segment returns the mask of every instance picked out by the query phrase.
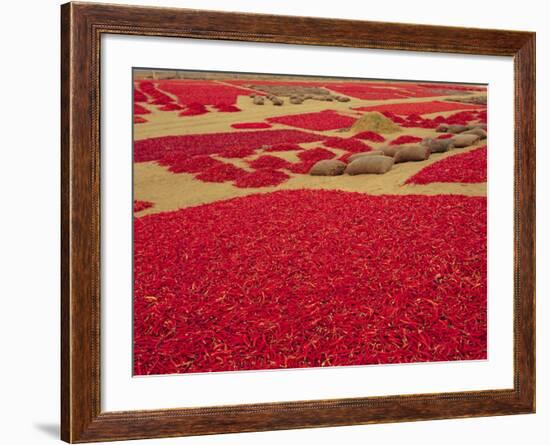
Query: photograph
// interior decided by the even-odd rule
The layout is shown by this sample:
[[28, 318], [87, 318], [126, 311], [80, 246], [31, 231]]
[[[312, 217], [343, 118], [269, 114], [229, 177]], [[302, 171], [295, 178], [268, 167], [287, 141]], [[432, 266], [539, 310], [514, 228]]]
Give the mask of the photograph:
[[133, 115], [133, 376], [269, 370], [487, 360], [487, 85], [407, 79], [336, 78], [285, 74], [194, 71], [143, 67], [132, 71]]
[[174, 0], [34, 0], [4, 4], [2, 94], [4, 212], [1, 248], [3, 254], [2, 358], [3, 443], [11, 445], [100, 444], [141, 440], [150, 445], [364, 445], [368, 443], [411, 445], [522, 444], [529, 432], [529, 445], [546, 444], [550, 422], [549, 346], [550, 281], [544, 267], [550, 263], [550, 235], [539, 222], [550, 219], [550, 176], [543, 170], [550, 161], [550, 131], [545, 131], [550, 88], [536, 82], [550, 71], [550, 28], [544, 2], [498, 3], [463, 0], [459, 5], [437, 1], [339, 2]]

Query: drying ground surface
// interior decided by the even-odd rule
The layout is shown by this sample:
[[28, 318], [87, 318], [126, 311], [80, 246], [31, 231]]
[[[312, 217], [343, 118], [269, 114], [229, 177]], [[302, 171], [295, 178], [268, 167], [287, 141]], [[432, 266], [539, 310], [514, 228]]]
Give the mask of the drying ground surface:
[[[486, 139], [464, 148], [433, 154], [426, 160], [396, 164], [384, 175], [309, 176], [309, 168], [320, 159], [346, 159], [352, 154], [443, 135], [434, 131], [439, 124], [461, 125], [487, 123], [484, 87], [468, 85], [305, 79], [219, 75], [204, 75], [205, 79], [136, 80], [134, 95], [134, 373], [138, 375], [485, 359], [486, 355]], [[376, 112], [375, 121], [365, 124], [364, 117]], [[283, 102], [278, 106], [268, 97], [272, 95]]]

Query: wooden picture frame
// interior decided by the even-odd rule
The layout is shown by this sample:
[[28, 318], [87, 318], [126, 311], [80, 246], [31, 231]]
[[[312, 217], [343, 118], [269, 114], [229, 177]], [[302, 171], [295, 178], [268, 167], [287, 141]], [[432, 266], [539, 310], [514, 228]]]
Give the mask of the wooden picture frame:
[[[70, 443], [315, 427], [528, 413], [535, 412], [535, 33], [525, 32], [311, 18], [83, 3], [69, 3], [62, 6], [61, 87], [62, 202], [61, 347], [61, 437]], [[100, 39], [103, 34], [116, 34], [261, 42], [505, 56], [514, 57], [515, 85], [514, 343], [514, 389], [291, 402], [199, 408], [120, 412], [102, 412], [100, 401], [100, 229]]]

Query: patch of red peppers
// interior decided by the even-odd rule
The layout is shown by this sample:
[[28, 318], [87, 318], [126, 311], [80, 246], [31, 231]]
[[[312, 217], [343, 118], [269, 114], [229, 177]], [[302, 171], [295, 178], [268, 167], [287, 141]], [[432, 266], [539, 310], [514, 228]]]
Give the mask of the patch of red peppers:
[[487, 181], [487, 147], [483, 146], [468, 152], [454, 155], [436, 162], [424, 168], [405, 182], [409, 184], [426, 184], [438, 182], [451, 183], [481, 183]]
[[314, 367], [485, 359], [487, 355], [486, 258], [486, 198], [451, 195], [425, 196], [375, 196], [339, 191], [299, 190], [258, 194], [134, 219], [134, 374], [139, 375]]

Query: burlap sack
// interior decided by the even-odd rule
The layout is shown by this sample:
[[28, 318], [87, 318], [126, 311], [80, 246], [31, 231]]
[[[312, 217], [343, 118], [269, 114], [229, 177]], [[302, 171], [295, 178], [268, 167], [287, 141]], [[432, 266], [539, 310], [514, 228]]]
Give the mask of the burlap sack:
[[379, 150], [372, 150], [374, 151], [356, 153], [350, 156], [347, 160], [348, 163], [350, 163], [354, 161], [354, 160], [364, 156], [369, 156], [384, 155], [383, 151]]
[[405, 146], [401, 145], [389, 145], [387, 146], [383, 146], [378, 148], [378, 150], [382, 151], [385, 156], [394, 157], [397, 152], [403, 147]]
[[459, 125], [455, 125], [441, 124], [436, 128], [436, 132], [451, 133], [456, 134], [461, 133], [464, 131], [468, 130], [468, 126]]
[[467, 134], [472, 134], [477, 135], [481, 138], [479, 139], [486, 139], [487, 137], [487, 133], [484, 129], [480, 128], [475, 128], [461, 133], [462, 135]]
[[410, 162], [422, 161], [428, 159], [430, 155], [430, 149], [424, 146], [420, 145], [414, 146], [408, 146], [404, 147], [396, 153], [394, 159], [395, 163]]
[[428, 148], [429, 148], [431, 153], [441, 153], [446, 152], [452, 148], [453, 148], [453, 142], [452, 138], [446, 139], [441, 139], [425, 138], [420, 144]]
[[453, 140], [454, 147], [459, 148], [463, 148], [472, 145], [480, 140], [480, 137], [476, 134], [461, 134], [454, 137]]
[[381, 156], [364, 156], [355, 160], [348, 165], [345, 171], [349, 175], [372, 174], [383, 174], [390, 170], [394, 163], [393, 158], [386, 156]]
[[468, 130], [477, 129], [475, 128], [480, 128], [486, 131], [487, 131], [487, 124], [481, 123], [477, 123], [479, 124], [473, 124], [467, 125]]
[[346, 168], [346, 164], [344, 162], [336, 160], [321, 160], [314, 164], [309, 173], [314, 176], [335, 176], [343, 174]]

